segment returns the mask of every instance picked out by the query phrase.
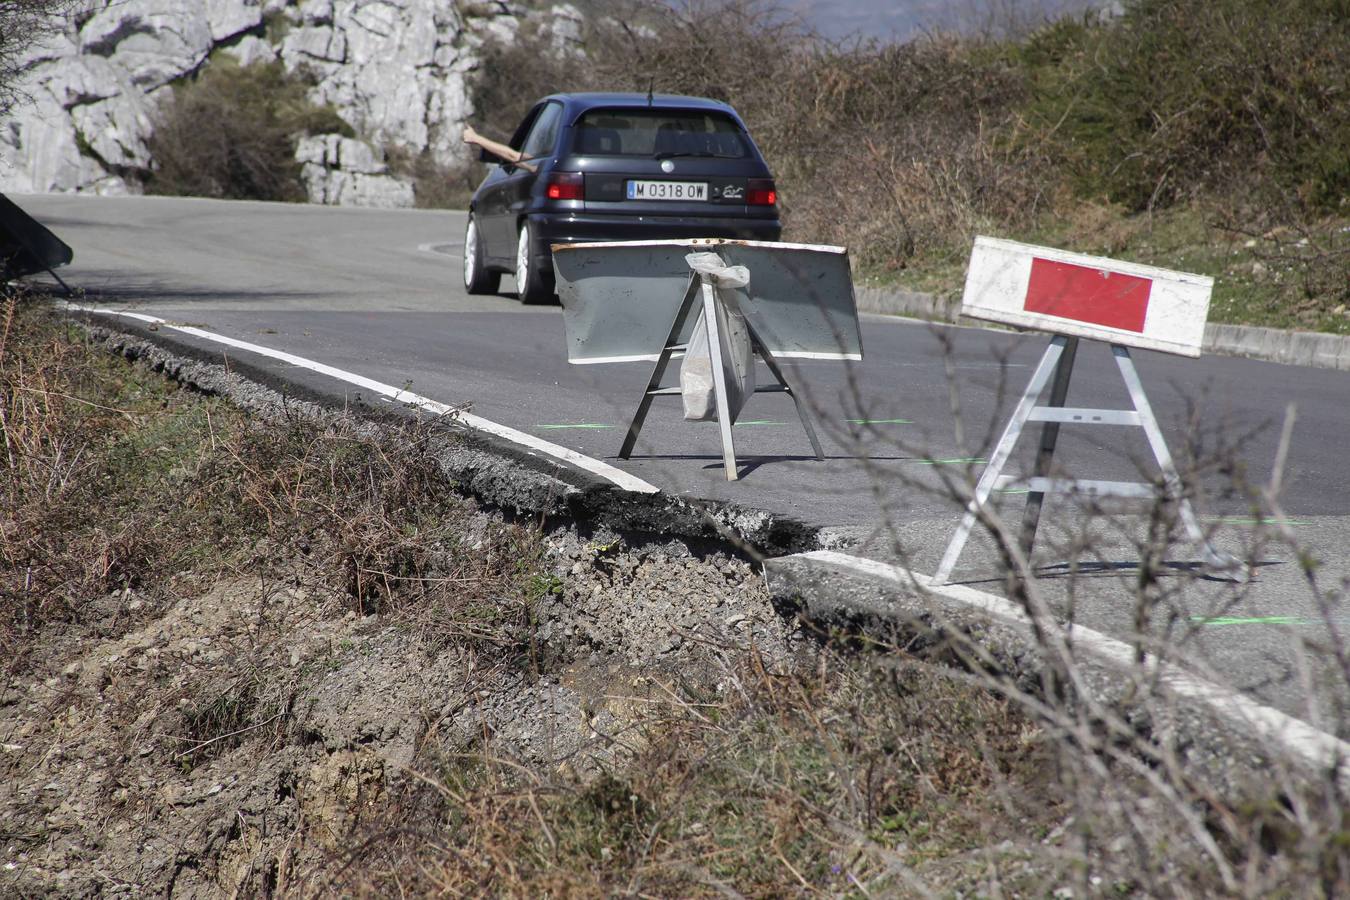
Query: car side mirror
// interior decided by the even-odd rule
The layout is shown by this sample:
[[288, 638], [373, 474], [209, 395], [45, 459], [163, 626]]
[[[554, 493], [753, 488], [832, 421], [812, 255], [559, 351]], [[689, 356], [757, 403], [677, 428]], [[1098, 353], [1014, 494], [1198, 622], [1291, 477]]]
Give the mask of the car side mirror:
[[506, 160], [496, 154], [485, 148], [480, 148], [479, 155], [479, 161], [491, 164], [506, 164]]

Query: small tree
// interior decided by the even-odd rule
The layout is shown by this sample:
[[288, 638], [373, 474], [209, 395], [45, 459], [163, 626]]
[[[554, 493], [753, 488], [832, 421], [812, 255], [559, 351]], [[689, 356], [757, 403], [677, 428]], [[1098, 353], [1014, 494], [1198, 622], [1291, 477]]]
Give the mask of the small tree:
[[0, 0], [0, 118], [7, 117], [13, 108], [26, 99], [20, 83], [28, 62], [27, 51], [42, 39], [58, 30], [64, 22], [64, 18], [74, 7], [74, 0]]

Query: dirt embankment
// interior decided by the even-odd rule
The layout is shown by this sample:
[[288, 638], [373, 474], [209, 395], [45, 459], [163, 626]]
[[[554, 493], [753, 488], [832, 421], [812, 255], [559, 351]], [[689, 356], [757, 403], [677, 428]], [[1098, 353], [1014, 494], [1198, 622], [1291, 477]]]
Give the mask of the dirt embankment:
[[79, 335], [36, 311], [9, 306], [0, 343], [6, 459], [3, 571], [5, 680], [0, 697], [0, 817], [5, 845], [0, 884], [20, 895], [256, 894], [344, 882], [332, 865], [360, 858], [366, 819], [388, 820], [396, 792], [431, 781], [446, 758], [507, 759], [585, 781], [613, 764], [636, 707], [670, 700], [654, 686], [712, 648], [756, 644], [773, 659], [787, 658], [786, 632], [747, 562], [671, 542], [631, 550], [618, 535], [598, 536], [510, 521], [464, 498], [438, 468], [430, 432], [420, 425], [384, 430], [332, 415], [307, 418], [287, 409], [257, 419], [81, 344]]
[[10, 303], [0, 322], [0, 406], [4, 439], [0, 550], [0, 893], [18, 896], [252, 896], [481, 894], [514, 896], [871, 894], [1141, 895], [1313, 887], [1332, 894], [1340, 876], [1329, 833], [1285, 829], [1282, 807], [1235, 811], [1158, 784], [1061, 734], [1035, 698], [1014, 698], [892, 646], [816, 632], [771, 605], [754, 566], [725, 548], [576, 522], [514, 517], [480, 506], [444, 473], [435, 424], [382, 427], [285, 404], [251, 415], [89, 346], [70, 325]]
[[[360, 853], [370, 819], [390, 826], [384, 806], [418, 784], [419, 771], [456, 752], [514, 761], [583, 784], [640, 748], [642, 738], [630, 732], [644, 704], [670, 704], [669, 683], [706, 647], [736, 647], [751, 639], [780, 661], [787, 651], [784, 632], [746, 563], [726, 558], [697, 558], [678, 546], [629, 553], [613, 538], [599, 547], [568, 531], [552, 534], [541, 569], [567, 573], [567, 587], [542, 591], [532, 608], [535, 652], [550, 657], [538, 672], [527, 656], [512, 663], [488, 659], [429, 622], [381, 614], [362, 615], [304, 563], [265, 578], [239, 574], [178, 595], [145, 600], [153, 585], [88, 599], [75, 622], [49, 628], [26, 650], [28, 665], [11, 676], [0, 705], [6, 788], [0, 795], [7, 847], [4, 879], [18, 894], [109, 895], [270, 893], [346, 882], [338, 869]], [[491, 515], [479, 514], [481, 531], [502, 527]]]

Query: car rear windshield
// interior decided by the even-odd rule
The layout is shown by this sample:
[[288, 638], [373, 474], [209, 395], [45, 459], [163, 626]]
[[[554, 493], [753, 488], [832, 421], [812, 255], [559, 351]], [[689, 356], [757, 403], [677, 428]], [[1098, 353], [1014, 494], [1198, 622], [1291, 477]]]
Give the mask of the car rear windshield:
[[581, 115], [575, 126], [574, 153], [607, 156], [634, 156], [664, 158], [678, 156], [729, 158], [742, 159], [750, 155], [748, 142], [737, 123], [730, 117], [720, 113], [696, 110], [646, 109], [593, 109]]

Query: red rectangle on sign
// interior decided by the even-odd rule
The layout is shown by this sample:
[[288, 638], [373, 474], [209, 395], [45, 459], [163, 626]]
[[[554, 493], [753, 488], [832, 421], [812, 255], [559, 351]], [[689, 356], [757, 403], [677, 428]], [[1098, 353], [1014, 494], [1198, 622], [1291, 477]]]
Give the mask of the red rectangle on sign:
[[1141, 333], [1143, 332], [1152, 283], [1150, 279], [1033, 257], [1024, 307], [1024, 311]]

